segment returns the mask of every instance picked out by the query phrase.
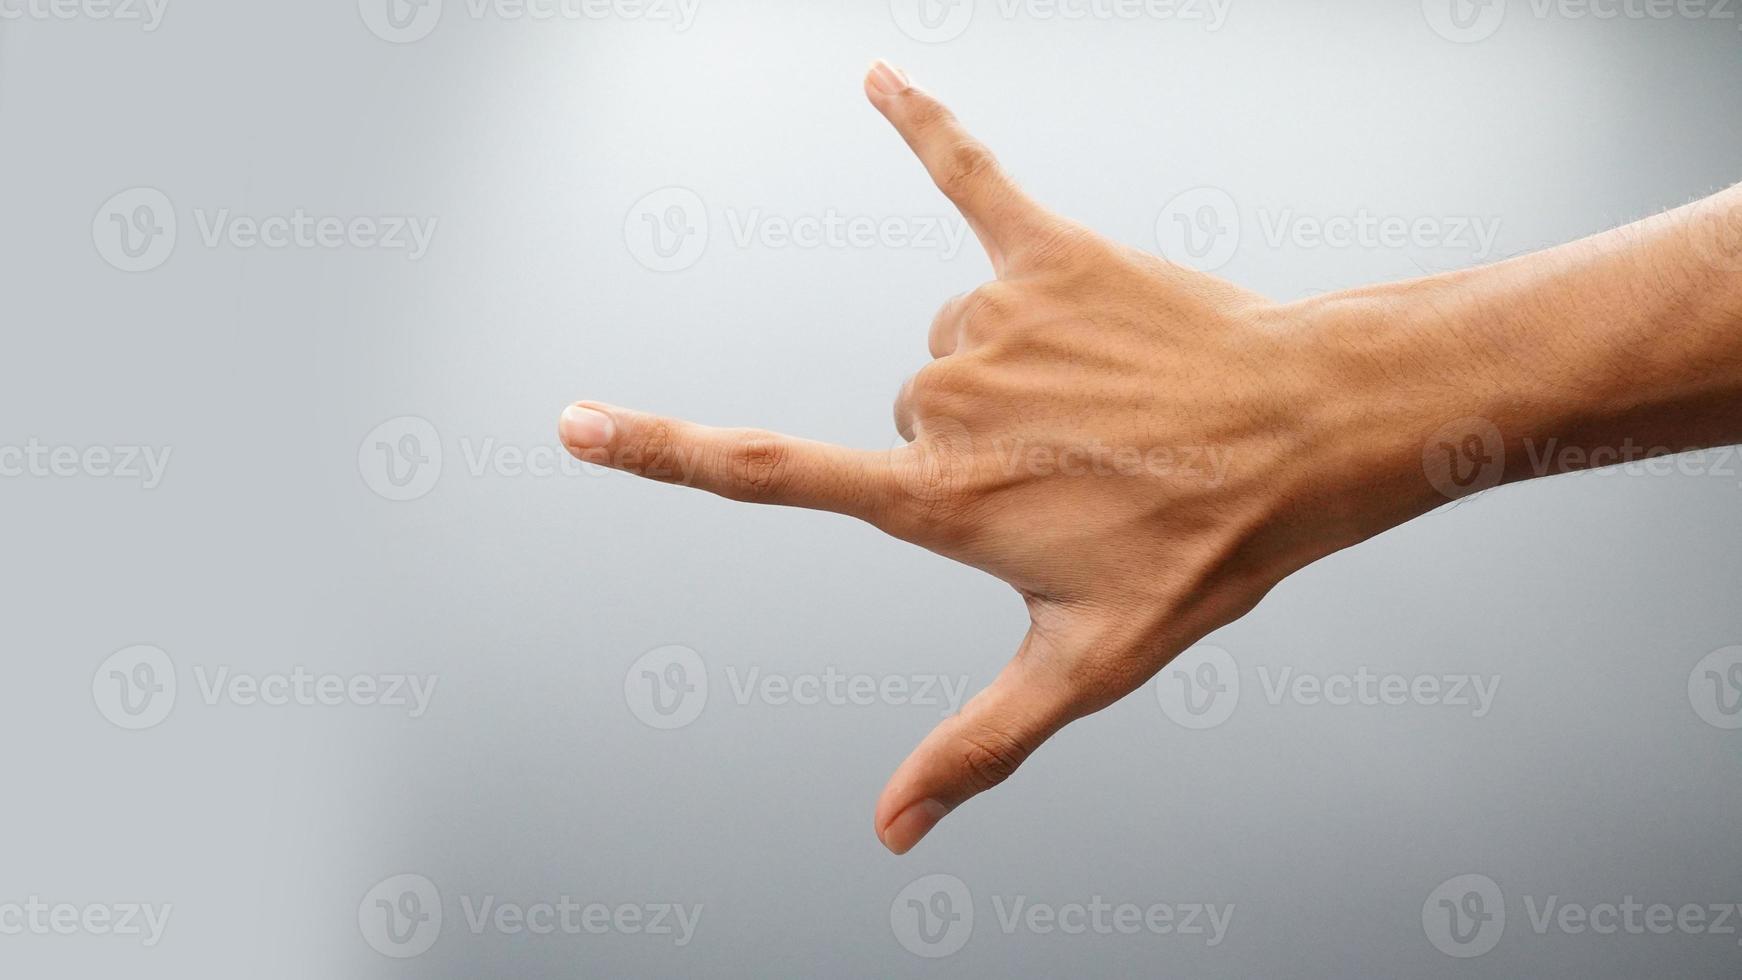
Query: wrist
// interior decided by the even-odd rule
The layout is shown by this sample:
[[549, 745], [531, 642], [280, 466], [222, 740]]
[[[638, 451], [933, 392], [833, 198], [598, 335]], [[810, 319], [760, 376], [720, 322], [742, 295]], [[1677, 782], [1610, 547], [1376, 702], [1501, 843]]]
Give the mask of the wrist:
[[1446, 302], [1447, 285], [1432, 279], [1330, 293], [1286, 306], [1291, 358], [1307, 367], [1309, 381], [1301, 395], [1305, 456], [1310, 462], [1306, 479], [1323, 488], [1316, 496], [1333, 528], [1333, 549], [1350, 545], [1456, 499], [1499, 484], [1505, 475], [1505, 428], [1523, 413], [1504, 363], [1471, 355], [1470, 339], [1454, 306]]

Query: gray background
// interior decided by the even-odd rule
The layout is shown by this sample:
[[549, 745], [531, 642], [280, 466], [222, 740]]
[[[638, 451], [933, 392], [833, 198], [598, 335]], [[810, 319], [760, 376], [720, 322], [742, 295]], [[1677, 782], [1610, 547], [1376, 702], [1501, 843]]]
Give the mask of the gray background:
[[[750, 507], [615, 475], [472, 473], [466, 456], [485, 442], [548, 453], [561, 406], [583, 396], [725, 424], [756, 424], [872, 448], [889, 444], [893, 392], [925, 359], [924, 330], [937, 304], [989, 275], [977, 249], [739, 246], [731, 215], [939, 217], [948, 207], [858, 89], [868, 60], [885, 55], [947, 99], [1041, 199], [1120, 240], [1154, 249], [1156, 220], [1178, 192], [1210, 184], [1238, 202], [1244, 235], [1221, 274], [1278, 298], [1481, 262], [1465, 247], [1270, 247], [1262, 215], [1480, 216], [1501, 221], [1494, 258], [1587, 234], [1705, 194], [1739, 177], [1739, 16], [1600, 19], [1514, 3], [1490, 37], [1454, 44], [1412, 3], [1233, 2], [1219, 31], [1171, 18], [1048, 20], [983, 0], [961, 36], [929, 44], [903, 33], [888, 3], [702, 2], [689, 30], [626, 15], [541, 22], [472, 15], [454, 0], [427, 38], [397, 45], [370, 33], [356, 4], [172, 0], [158, 30], [89, 17], [0, 20], [0, 445], [173, 446], [162, 486], [88, 476], [0, 478], [7, 753], [0, 902], [173, 903], [160, 944], [116, 936], [0, 935], [6, 976], [262, 977], [1154, 975], [1732, 977], [1742, 974], [1741, 936], [1536, 934], [1522, 901], [1742, 902], [1742, 733], [1703, 722], [1686, 689], [1696, 661], [1742, 639], [1738, 469], [1692, 476], [1582, 474], [1482, 495], [1308, 568], [1211, 642], [1251, 669], [1501, 676], [1494, 710], [1268, 704], [1253, 674], [1225, 724], [1188, 731], [1163, 714], [1152, 686], [1058, 736], [1007, 785], [961, 809], [906, 858], [891, 858], [871, 832], [876, 793], [939, 713], [926, 706], [737, 704], [724, 671], [991, 677], [1022, 635], [1022, 606], [1003, 585], [839, 517]], [[192, 669], [312, 672], [436, 674], [440, 684], [426, 716], [387, 707], [205, 704]], [[460, 900], [556, 901], [702, 904], [693, 943], [646, 935], [472, 935]], [[1228, 937], [1003, 933], [993, 899], [1235, 904]], [[206, 246], [196, 215], [413, 215], [440, 222], [430, 251]], [[406, 872], [439, 886], [447, 922], [433, 949], [408, 960], [384, 958], [361, 935], [357, 906], [376, 882]], [[143, 642], [169, 654], [181, 689], [162, 725], [123, 731], [94, 705], [92, 675], [110, 653]], [[128, 274], [106, 264], [92, 221], [113, 193], [142, 185], [168, 195], [180, 225], [174, 253], [158, 269]], [[700, 718], [674, 731], [649, 728], [626, 704], [625, 674], [642, 653], [672, 643], [697, 651], [713, 686]], [[972, 938], [946, 959], [913, 956], [890, 925], [896, 893], [930, 872], [961, 878], [977, 906]], [[1505, 935], [1485, 956], [1447, 957], [1424, 934], [1422, 905], [1443, 880], [1487, 874], [1507, 896]], [[428, 420], [442, 445], [440, 481], [418, 500], [384, 500], [358, 456], [366, 433], [401, 415]], [[704, 200], [712, 233], [699, 261], [661, 274], [636, 260], [636, 202], [670, 185]]]

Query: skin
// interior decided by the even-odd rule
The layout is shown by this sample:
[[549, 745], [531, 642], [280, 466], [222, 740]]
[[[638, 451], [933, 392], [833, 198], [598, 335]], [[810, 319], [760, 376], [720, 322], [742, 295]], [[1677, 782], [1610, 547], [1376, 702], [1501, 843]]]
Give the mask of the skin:
[[1051, 734], [1129, 694], [1203, 635], [1241, 616], [1291, 572], [1465, 494], [1522, 479], [1631, 458], [1742, 442], [1742, 187], [1601, 236], [1491, 266], [1283, 304], [1106, 239], [1035, 204], [939, 102], [880, 61], [866, 78], [866, 92], [966, 219], [990, 257], [997, 279], [945, 303], [928, 332], [933, 360], [900, 390], [895, 423], [910, 444], [891, 453], [854, 450], [762, 431], [712, 428], [583, 400], [562, 414], [562, 442], [579, 459], [748, 501], [833, 510], [1001, 578], [1023, 596], [1032, 622], [1024, 642], [993, 683], [928, 735], [895, 772], [875, 807], [876, 834], [893, 853], [906, 853], [950, 810], [1008, 778]]

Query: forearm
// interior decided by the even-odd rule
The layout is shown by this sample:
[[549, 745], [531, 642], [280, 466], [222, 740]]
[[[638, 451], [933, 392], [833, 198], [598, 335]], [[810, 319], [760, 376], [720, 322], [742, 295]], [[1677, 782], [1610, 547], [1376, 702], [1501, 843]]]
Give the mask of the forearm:
[[[1742, 186], [1686, 207], [1581, 241], [1480, 268], [1339, 294], [1303, 304], [1332, 353], [1335, 381], [1356, 396], [1333, 413], [1331, 431], [1382, 434], [1370, 450], [1384, 461], [1370, 480], [1391, 497], [1385, 520], [1405, 519], [1461, 494], [1504, 482], [1742, 441]], [[1438, 467], [1481, 462], [1471, 436], [1500, 451], [1490, 473], [1461, 487]]]
[[[1564, 445], [1593, 449], [1630, 443], [1684, 450], [1742, 441], [1742, 193], [1733, 188], [1713, 198], [1576, 243], [1452, 277], [1438, 289], [1466, 294], [1452, 312], [1469, 345], [1490, 351], [1486, 412], [1511, 442], [1557, 440]], [[1507, 480], [1540, 475], [1522, 455], [1508, 452]]]

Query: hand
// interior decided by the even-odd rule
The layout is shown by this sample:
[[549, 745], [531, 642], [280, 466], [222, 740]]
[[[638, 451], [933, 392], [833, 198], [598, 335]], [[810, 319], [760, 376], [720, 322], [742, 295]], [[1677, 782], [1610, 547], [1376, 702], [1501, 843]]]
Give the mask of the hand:
[[[1287, 573], [1425, 508], [1418, 435], [1399, 435], [1376, 468], [1341, 450], [1341, 430], [1354, 425], [1326, 396], [1359, 382], [1361, 373], [1306, 307], [1280, 307], [1242, 289], [1107, 240], [1033, 202], [938, 101], [880, 62], [867, 78], [866, 91], [964, 216], [990, 257], [997, 279], [945, 303], [929, 330], [932, 361], [900, 390], [895, 425], [911, 443], [893, 452], [857, 451], [760, 431], [714, 429], [588, 401], [566, 410], [559, 430], [567, 448], [585, 460], [747, 501], [825, 509], [859, 517], [893, 535], [996, 575], [1024, 597], [1032, 621], [1027, 638], [993, 683], [932, 732], [895, 772], [876, 807], [875, 828], [888, 849], [904, 854], [950, 810], [1008, 778], [1052, 733], [1132, 692], [1196, 639], [1243, 614]], [[1390, 461], [1415, 455], [1413, 479]], [[1378, 304], [1342, 305], [1338, 319]], [[1354, 443], [1381, 443], [1369, 427]], [[1407, 400], [1387, 408], [1407, 420]]]

